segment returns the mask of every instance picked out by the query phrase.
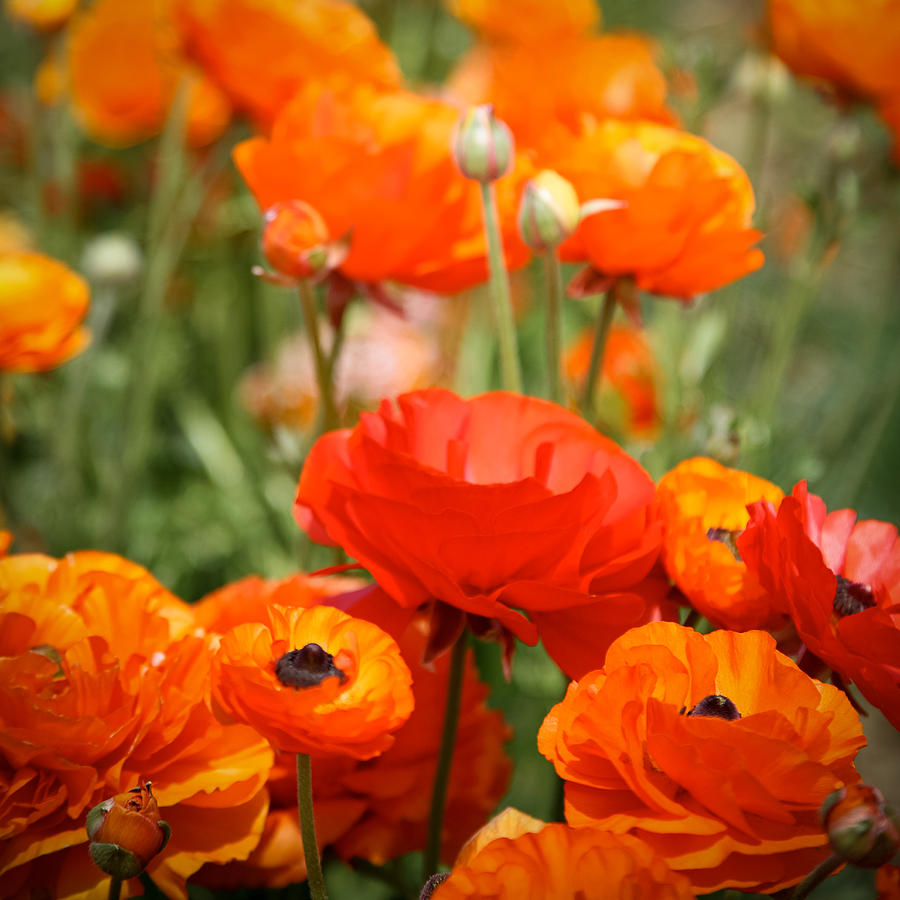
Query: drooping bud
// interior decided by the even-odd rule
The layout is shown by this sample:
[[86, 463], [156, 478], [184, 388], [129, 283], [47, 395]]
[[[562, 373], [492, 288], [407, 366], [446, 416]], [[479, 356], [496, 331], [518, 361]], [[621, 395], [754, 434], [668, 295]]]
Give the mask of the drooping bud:
[[535, 252], [544, 252], [559, 245], [574, 232], [578, 225], [581, 213], [578, 197], [572, 184], [552, 170], [543, 170], [526, 184], [519, 207], [518, 220], [520, 234], [525, 243]]
[[821, 807], [820, 816], [833, 850], [845, 860], [863, 868], [877, 868], [890, 860], [900, 847], [900, 815], [884, 803], [884, 797], [878, 789], [862, 783], [844, 787], [830, 794]]
[[276, 203], [265, 212], [262, 239], [262, 250], [266, 259], [276, 272], [295, 280], [315, 277], [336, 266], [333, 256], [334, 245], [329, 243], [329, 232], [326, 224], [315, 208], [300, 200], [295, 199]]
[[152, 794], [150, 781], [98, 804], [87, 815], [86, 826], [90, 843], [89, 848], [92, 859], [103, 872], [123, 880], [139, 875], [150, 861], [164, 848], [170, 837], [170, 826], [161, 819], [156, 799]]
[[499, 179], [510, 169], [514, 158], [514, 143], [512, 134], [507, 125], [495, 117], [492, 105], [486, 104], [471, 108], [458, 122], [452, 141], [453, 156], [460, 171], [465, 177], [486, 183]]

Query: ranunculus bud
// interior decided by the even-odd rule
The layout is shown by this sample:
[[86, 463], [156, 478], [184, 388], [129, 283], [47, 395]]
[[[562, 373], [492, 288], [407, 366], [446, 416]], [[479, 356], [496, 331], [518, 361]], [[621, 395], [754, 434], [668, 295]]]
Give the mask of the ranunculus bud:
[[885, 804], [883, 796], [879, 790], [868, 785], [860, 783], [842, 788], [830, 794], [821, 807], [821, 819], [833, 850], [845, 860], [863, 868], [878, 868], [889, 860], [897, 851], [900, 844], [900, 816], [890, 807]]
[[143, 264], [142, 254], [138, 243], [130, 236], [121, 232], [109, 232], [95, 237], [87, 245], [82, 256], [81, 267], [86, 277], [97, 286], [115, 288], [125, 287], [135, 282], [140, 275]]
[[262, 251], [268, 262], [277, 272], [294, 279], [315, 277], [331, 266], [331, 247], [327, 225], [317, 211], [307, 203], [295, 199], [276, 203], [267, 209], [264, 216], [265, 223], [262, 238]]
[[574, 232], [578, 225], [581, 213], [579, 201], [575, 190], [571, 183], [552, 170], [543, 170], [526, 184], [519, 207], [518, 220], [520, 234], [525, 243], [535, 252], [544, 252], [559, 245]]
[[170, 837], [170, 827], [161, 817], [149, 781], [144, 784], [97, 804], [88, 814], [86, 824], [90, 841], [89, 850], [94, 863], [107, 874], [122, 879], [138, 876], [157, 853], [164, 848]]
[[465, 177], [486, 183], [499, 179], [510, 169], [514, 158], [514, 143], [512, 134], [507, 125], [495, 117], [491, 104], [472, 107], [458, 122], [452, 142], [453, 155], [459, 169]]

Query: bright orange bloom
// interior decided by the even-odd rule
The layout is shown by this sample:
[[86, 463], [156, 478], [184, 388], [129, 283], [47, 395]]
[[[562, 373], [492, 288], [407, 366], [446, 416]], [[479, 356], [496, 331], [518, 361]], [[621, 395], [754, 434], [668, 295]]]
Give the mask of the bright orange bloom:
[[42, 371], [56, 367], [82, 351], [89, 341], [89, 332], [81, 326], [89, 304], [89, 290], [85, 281], [62, 263], [42, 254], [27, 252], [0, 253], [0, 370], [27, 372]]
[[394, 743], [393, 733], [408, 719], [413, 707], [410, 673], [393, 639], [371, 623], [353, 618], [335, 609], [321, 606], [308, 609], [273, 606], [263, 621], [238, 625], [222, 637], [214, 661], [213, 693], [220, 707], [232, 718], [251, 725], [278, 749], [317, 756], [344, 755], [366, 760], [383, 752]]
[[[263, 210], [282, 200], [300, 199], [314, 207], [326, 221], [333, 240], [352, 231], [349, 254], [337, 271], [352, 281], [372, 284], [387, 280], [451, 294], [487, 279], [486, 254], [478, 186], [460, 175], [450, 155], [451, 139], [460, 113], [451, 105], [403, 91], [383, 92], [364, 84], [342, 92], [318, 83], [299, 93], [285, 108], [274, 125], [270, 139], [255, 138], [237, 145], [234, 160]], [[496, 182], [501, 223], [505, 224], [505, 246], [508, 263], [514, 268], [525, 263], [530, 254], [514, 229], [518, 187], [529, 173], [519, 164], [514, 172]]]
[[371, 21], [352, 3], [339, 0], [178, 0], [177, 11], [187, 53], [216, 81], [238, 109], [249, 113], [264, 130], [269, 131], [276, 117], [296, 91], [308, 83], [341, 76], [355, 83], [368, 83], [386, 89], [400, 86], [400, 71], [389, 49], [381, 42]]
[[752, 247], [761, 234], [750, 227], [754, 206], [753, 192], [747, 176], [735, 160], [697, 136], [652, 123], [608, 121], [584, 129], [583, 135], [561, 147], [553, 166], [574, 185], [583, 202], [597, 197], [624, 201], [625, 207], [585, 216], [575, 235], [560, 246], [562, 259], [588, 262], [600, 275], [612, 278], [632, 276], [640, 289], [685, 300], [744, 276], [763, 265], [762, 252]]
[[[653, 439], [661, 424], [658, 389], [662, 376], [654, 354], [641, 329], [630, 324], [613, 326], [608, 334], [601, 372], [597, 377], [602, 389], [597, 402], [605, 412], [610, 393], [614, 394], [623, 410], [615, 419], [625, 430], [636, 438]], [[580, 386], [585, 382], [593, 347], [595, 328], [586, 329], [566, 352], [564, 362], [566, 374]]]
[[704, 636], [674, 623], [653, 623], [628, 631], [609, 648], [604, 667], [571, 684], [565, 698], [545, 719], [538, 736], [539, 748], [566, 781], [566, 819], [573, 826], [594, 826], [639, 837], [659, 852], [674, 870], [684, 871], [699, 894], [727, 887], [771, 893], [793, 884], [828, 855], [829, 848], [819, 820], [819, 807], [834, 788], [860, 780], [851, 760], [865, 742], [858, 718], [841, 690], [807, 677], [789, 658], [776, 651], [774, 639], [766, 633], [717, 631]]
[[140, 566], [110, 554], [85, 552], [58, 561], [39, 555], [14, 555], [0, 560], [0, 820], [3, 824], [0, 874], [5, 896], [19, 897], [38, 890], [61, 899], [104, 894], [106, 877], [92, 862], [87, 850], [86, 813], [98, 803], [150, 779], [161, 812], [178, 837], [149, 863], [147, 871], [168, 897], [186, 900], [185, 880], [205, 862], [222, 862], [246, 855], [258, 842], [266, 814], [265, 779], [272, 761], [271, 750], [250, 728], [218, 723], [208, 706], [210, 641], [196, 635], [190, 608], [168, 592]]
[[572, 828], [563, 824], [547, 824], [508, 808], [482, 829], [464, 850], [449, 876], [433, 893], [433, 900], [570, 900], [629, 900], [638, 896], [644, 900], [688, 900], [695, 896], [686, 877], [671, 870], [664, 860], [647, 845], [633, 837], [591, 828]]
[[696, 609], [717, 626], [743, 631], [755, 628], [774, 629], [785, 624], [785, 612], [740, 558], [735, 542], [749, 522], [748, 504], [762, 499], [778, 504], [784, 495], [777, 486], [752, 474], [723, 466], [712, 459], [699, 457], [685, 460], [661, 478], [657, 486], [657, 496], [664, 528], [663, 561], [671, 578]]
[[10, 19], [22, 21], [38, 29], [53, 29], [58, 27], [66, 21], [77, 6], [78, 0], [6, 0], [5, 7], [6, 13]]
[[223, 132], [230, 118], [230, 105], [222, 93], [197, 70], [188, 64], [180, 54], [170, 0], [96, 0], [89, 8], [76, 16], [71, 23], [65, 76], [76, 116], [84, 129], [95, 141], [111, 146], [127, 146], [154, 136], [162, 130], [180, 85], [184, 84], [187, 94], [187, 138], [192, 145], [201, 146], [212, 142]]

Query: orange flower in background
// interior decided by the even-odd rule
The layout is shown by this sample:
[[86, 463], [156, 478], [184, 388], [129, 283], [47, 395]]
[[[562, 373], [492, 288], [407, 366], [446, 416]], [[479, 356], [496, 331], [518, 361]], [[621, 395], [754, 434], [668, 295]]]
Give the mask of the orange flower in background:
[[623, 201], [624, 207], [586, 216], [575, 234], [560, 246], [561, 259], [587, 262], [601, 275], [609, 278], [632, 277], [639, 289], [684, 300], [722, 286], [762, 266], [763, 254], [752, 246], [761, 234], [750, 227], [754, 206], [753, 190], [745, 173], [735, 160], [697, 136], [652, 123], [607, 121], [585, 129], [578, 139], [563, 146], [555, 162], [556, 169], [574, 185], [580, 199], [605, 198]]
[[317, 756], [344, 755], [366, 760], [383, 752], [394, 743], [393, 733], [408, 719], [413, 707], [410, 673], [393, 639], [378, 627], [329, 607], [302, 608], [273, 606], [263, 621], [238, 625], [221, 638], [214, 662], [213, 693], [222, 710], [234, 719], [251, 725], [278, 749]]
[[[652, 439], [658, 432], [661, 422], [658, 391], [662, 376], [654, 354], [641, 329], [630, 325], [613, 325], [608, 334], [599, 381], [602, 390], [598, 402], [602, 409], [607, 410], [611, 393], [623, 409], [615, 418], [627, 432], [638, 439]], [[580, 386], [585, 382], [594, 342], [594, 328], [589, 328], [567, 349], [564, 359], [564, 367], [567, 375]]]
[[154, 136], [162, 130], [181, 83], [187, 93], [187, 140], [194, 146], [204, 146], [221, 135], [230, 119], [230, 106], [224, 95], [200, 72], [188, 64], [180, 54], [171, 0], [97, 0], [71, 22], [65, 73], [56, 73], [61, 78], [60, 91], [67, 84], [76, 117], [89, 136], [100, 143], [112, 146], [127, 146]]
[[749, 521], [748, 505], [761, 499], [778, 504], [785, 495], [776, 485], [743, 471], [728, 468], [711, 459], [697, 457], [684, 461], [661, 478], [657, 486], [657, 496], [664, 529], [663, 562], [671, 578], [695, 608], [715, 625], [741, 631], [756, 628], [771, 630], [783, 626], [786, 620], [784, 609], [763, 587], [741, 558], [735, 543]]
[[[255, 138], [237, 145], [234, 160], [263, 210], [282, 200], [299, 199], [313, 206], [327, 223], [332, 241], [352, 232], [349, 253], [337, 271], [352, 281], [372, 284], [387, 280], [450, 294], [487, 280], [486, 254], [478, 187], [461, 176], [450, 156], [451, 138], [460, 113], [451, 105], [403, 91], [380, 91], [366, 84], [340, 91], [318, 83], [299, 93], [285, 108], [274, 125], [270, 139]], [[514, 268], [523, 265], [531, 255], [516, 233], [515, 214], [519, 187], [529, 172], [521, 165], [496, 183], [507, 261]]]
[[890, 865], [885, 865], [880, 868], [876, 875], [876, 888], [878, 892], [876, 900], [900, 900], [900, 866]]
[[411, 609], [428, 603], [435, 617], [435, 645], [429, 647], [429, 656], [447, 647], [468, 622], [476, 633], [501, 638], [510, 656], [514, 636], [533, 644], [539, 638], [563, 670], [576, 675], [596, 666], [610, 641], [631, 625], [661, 617], [666, 584], [650, 576], [659, 551], [660, 532], [653, 505], [653, 484], [644, 470], [617, 445], [569, 411], [543, 400], [497, 391], [465, 400], [448, 391], [428, 389], [383, 402], [377, 414], [363, 414], [355, 429], [331, 432], [318, 440], [307, 458], [298, 488], [294, 514], [313, 540], [338, 544], [368, 569], [395, 601]]
[[10, 19], [20, 21], [42, 30], [48, 30], [56, 28], [65, 23], [77, 6], [78, 0], [5, 0], [5, 10]]
[[688, 900], [695, 896], [686, 877], [671, 870], [662, 858], [648, 846], [635, 838], [591, 828], [572, 828], [564, 824], [547, 824], [508, 808], [484, 827], [463, 850], [448, 877], [432, 894], [433, 900], [573, 900], [629, 900], [638, 896], [644, 900]]
[[900, 729], [900, 542], [895, 525], [875, 520], [856, 521], [856, 513], [848, 508], [828, 513], [821, 498], [807, 492], [806, 482], [799, 482], [778, 507], [762, 501], [752, 506], [750, 523], [738, 542], [738, 548], [748, 567], [789, 611], [798, 633], [811, 652], [844, 678], [853, 680], [868, 700], [880, 709]]
[[266, 132], [295, 92], [309, 82], [342, 76], [355, 83], [368, 83], [384, 88], [399, 87], [402, 76], [390, 50], [381, 42], [371, 21], [354, 4], [335, 0], [176, 0], [176, 10], [187, 54], [196, 60], [229, 97], [236, 108], [249, 113]]
[[24, 372], [42, 371], [56, 367], [82, 351], [89, 341], [89, 332], [81, 326], [89, 306], [89, 290], [85, 281], [62, 263], [42, 254], [23, 251], [0, 253], [0, 370]]
[[830, 853], [819, 819], [819, 806], [834, 788], [860, 780], [851, 761], [865, 741], [857, 715], [838, 688], [809, 679], [789, 658], [776, 651], [774, 639], [766, 633], [717, 631], [704, 636], [674, 623], [653, 623], [628, 631], [609, 648], [604, 667], [571, 684], [563, 701], [548, 714], [538, 734], [538, 747], [565, 780], [566, 818], [572, 826], [593, 826], [641, 838], [688, 878], [699, 894], [727, 887], [771, 893], [795, 883]]
[[210, 641], [195, 635], [190, 608], [168, 592], [140, 566], [110, 554], [87, 552], [56, 560], [36, 555], [14, 555], [0, 560], [0, 812], [4, 841], [0, 854], [0, 876], [6, 896], [30, 896], [28, 890], [66, 899], [107, 892], [106, 877], [91, 861], [84, 817], [93, 806], [146, 780], [151, 781], [160, 812], [178, 837], [149, 863], [147, 871], [166, 896], [186, 900], [185, 880], [204, 863], [246, 856], [257, 843], [265, 818], [267, 799], [263, 788], [272, 759], [270, 748], [248, 727], [220, 725], [208, 707]]
[[490, 0], [451, 0], [448, 4], [449, 11], [475, 30], [482, 37], [498, 42], [527, 43], [557, 39], [563, 37], [581, 34], [599, 24], [601, 13], [594, 0], [563, 0], [550, 4], [540, 0], [513, 0], [501, 6]]

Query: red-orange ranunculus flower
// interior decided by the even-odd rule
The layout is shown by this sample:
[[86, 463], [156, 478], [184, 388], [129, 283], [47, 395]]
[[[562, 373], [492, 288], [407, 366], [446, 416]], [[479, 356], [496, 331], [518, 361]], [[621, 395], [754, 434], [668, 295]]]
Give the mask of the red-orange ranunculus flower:
[[800, 482], [778, 508], [763, 502], [751, 506], [751, 522], [737, 546], [751, 571], [788, 609], [799, 634], [811, 652], [846, 679], [852, 679], [867, 698], [900, 729], [900, 542], [895, 525], [874, 520], [856, 521], [856, 513], [848, 508], [828, 513], [821, 498], [808, 493], [805, 482]]
[[89, 332], [81, 326], [89, 306], [89, 290], [85, 281], [63, 264], [41, 253], [23, 252], [0, 253], [0, 370], [27, 372], [42, 371], [58, 366], [83, 350], [89, 341]]
[[584, 217], [576, 233], [559, 248], [562, 259], [588, 262], [600, 275], [610, 278], [632, 276], [640, 289], [685, 300], [728, 283], [762, 266], [762, 252], [752, 247], [761, 234], [750, 227], [755, 202], [749, 179], [735, 160], [697, 136], [650, 122], [607, 121], [585, 127], [579, 137], [561, 148], [553, 166], [574, 185], [580, 199], [605, 198], [622, 201], [625, 206]]
[[[486, 253], [478, 186], [461, 175], [451, 157], [451, 140], [460, 111], [446, 103], [404, 91], [382, 91], [365, 84], [343, 89], [316, 84], [300, 92], [281, 112], [269, 138], [255, 138], [237, 145], [234, 160], [263, 210], [282, 200], [299, 199], [313, 206], [325, 219], [334, 240], [350, 233], [350, 250], [338, 271], [353, 282], [376, 283], [388, 280], [449, 294], [487, 280]], [[516, 170], [496, 183], [507, 261], [513, 268], [526, 263], [530, 253], [515, 232], [517, 188], [528, 174], [523, 163]]]
[[653, 504], [653, 484], [644, 470], [624, 451], [577, 416], [547, 401], [505, 392], [491, 392], [465, 401], [447, 390], [429, 390], [402, 395], [395, 403], [385, 400], [376, 414], [364, 413], [356, 428], [328, 433], [311, 450], [301, 476], [295, 507], [296, 518], [314, 540], [339, 544], [373, 574], [380, 585], [400, 604], [410, 609], [431, 603], [444, 634], [437, 637], [445, 647], [468, 621], [476, 633], [518, 637], [532, 644], [539, 638], [563, 670], [577, 675], [597, 665], [610, 641], [628, 627], [660, 616], [660, 601], [666, 590], [658, 580], [646, 581], [659, 552], [660, 530]]
[[761, 500], [780, 502], [784, 493], [774, 484], [745, 472], [728, 468], [711, 459], [698, 457], [684, 461], [661, 478], [657, 486], [657, 497], [664, 530], [663, 562], [671, 578], [697, 610], [716, 625], [740, 631], [756, 628], [771, 629], [785, 624], [785, 613], [740, 558], [735, 542], [749, 521], [748, 504]]
[[840, 690], [807, 677], [790, 659], [776, 651], [773, 637], [763, 632], [714, 632], [705, 636], [673, 623], [653, 623], [628, 631], [609, 648], [604, 667], [570, 685], [565, 699], [546, 717], [538, 736], [539, 748], [566, 781], [566, 819], [572, 826], [595, 826], [640, 837], [689, 878], [696, 891], [703, 893], [729, 887], [769, 893], [793, 884], [829, 854], [827, 839], [819, 821], [819, 805], [839, 785], [859, 781], [852, 760], [864, 741], [858, 717]]
[[305, 608], [272, 606], [263, 621], [238, 625], [222, 636], [214, 661], [213, 693], [220, 707], [234, 719], [249, 724], [279, 749], [318, 756], [347, 755], [357, 759], [370, 759], [393, 745], [393, 733], [408, 719], [413, 707], [410, 673], [394, 640], [378, 627], [326, 606]]
[[236, 108], [249, 113], [266, 131], [296, 91], [308, 83], [341, 75], [354, 82], [363, 82], [387, 88], [400, 86], [400, 71], [389, 49], [381, 42], [371, 21], [353, 3], [337, 0], [178, 0], [176, 9], [186, 51], [227, 94]]
[[585, 900], [688, 900], [695, 897], [687, 878], [671, 870], [663, 859], [648, 846], [636, 838], [592, 828], [575, 828], [559, 823], [548, 824], [507, 808], [476, 834], [460, 855], [449, 876], [433, 893], [434, 900]]
[[106, 876], [90, 861], [84, 815], [99, 802], [150, 779], [161, 812], [178, 838], [151, 860], [146, 870], [168, 897], [187, 900], [186, 879], [204, 863], [246, 856], [258, 841], [266, 816], [265, 780], [272, 761], [271, 749], [249, 727], [219, 724], [208, 707], [210, 641], [196, 635], [190, 608], [168, 592], [140, 566], [107, 553], [75, 553], [59, 561], [36, 555], [11, 556], [0, 560], [0, 801], [4, 843], [0, 849], [0, 876], [6, 897], [30, 896], [39, 891], [62, 899], [106, 894]]
[[222, 92], [181, 56], [170, 0], [98, 0], [71, 21], [65, 76], [76, 116], [84, 129], [95, 141], [111, 146], [127, 146], [154, 136], [162, 130], [181, 83], [187, 92], [187, 139], [192, 145], [201, 146], [212, 142], [223, 132], [230, 118], [230, 105]]

